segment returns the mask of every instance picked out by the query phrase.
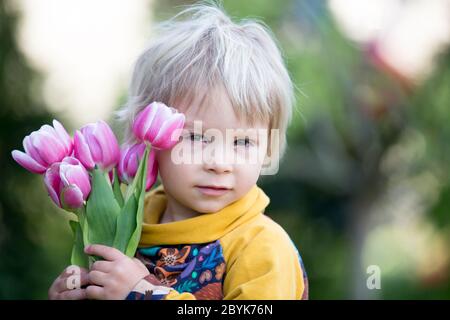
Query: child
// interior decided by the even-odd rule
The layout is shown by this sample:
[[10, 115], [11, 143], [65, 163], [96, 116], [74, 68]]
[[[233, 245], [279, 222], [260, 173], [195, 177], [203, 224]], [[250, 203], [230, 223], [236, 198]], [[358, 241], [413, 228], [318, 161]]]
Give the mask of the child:
[[129, 90], [129, 101], [120, 114], [126, 125], [127, 140], [132, 141], [131, 124], [136, 114], [152, 101], [160, 101], [183, 112], [186, 117], [185, 128], [177, 145], [169, 150], [157, 150], [156, 155], [162, 184], [146, 196], [144, 222], [139, 248], [134, 259], [130, 259], [116, 249], [100, 245], [92, 245], [86, 248], [86, 253], [103, 257], [104, 261], [95, 262], [90, 270], [81, 270], [81, 288], [68, 291], [64, 283], [69, 275], [67, 271], [56, 279], [48, 293], [51, 299], [272, 299], [308, 299], [308, 287], [306, 275], [300, 256], [286, 232], [263, 213], [270, 200], [256, 184], [263, 169], [276, 163], [282, 155], [286, 145], [285, 137], [292, 110], [293, 98], [292, 84], [278, 48], [266, 29], [258, 22], [246, 21], [236, 25], [219, 7], [196, 4], [160, 26], [158, 36], [137, 60]]

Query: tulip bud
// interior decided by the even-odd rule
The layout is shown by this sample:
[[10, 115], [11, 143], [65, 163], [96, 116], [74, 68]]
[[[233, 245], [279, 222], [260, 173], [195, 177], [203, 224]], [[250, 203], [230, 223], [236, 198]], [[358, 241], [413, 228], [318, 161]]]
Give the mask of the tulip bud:
[[165, 104], [158, 102], [153, 102], [143, 109], [137, 116], [132, 127], [133, 132], [137, 139], [142, 142], [148, 141], [154, 148], [161, 149], [168, 149], [174, 146], [178, 141], [182, 129], [184, 125], [185, 117], [182, 113], [178, 113], [174, 108], [168, 108]]
[[62, 208], [78, 208], [82, 206], [90, 193], [91, 189], [91, 185], [89, 175], [85, 168], [78, 159], [71, 157], [65, 157], [62, 162], [54, 163], [46, 172], [44, 176], [44, 182], [51, 198], [55, 203], [57, 205]]
[[92, 170], [97, 164], [103, 171], [109, 171], [116, 166], [119, 160], [120, 154], [119, 146], [116, 138], [110, 127], [103, 121], [97, 121], [99, 122], [89, 124], [76, 131], [74, 135], [74, 155], [88, 170]]
[[65, 129], [57, 120], [53, 120], [53, 128], [49, 125], [44, 125], [38, 130], [33, 132], [24, 138], [23, 143], [25, 152], [17, 150], [12, 151], [12, 156], [16, 162], [31, 172], [41, 174], [45, 172], [53, 163], [59, 162], [66, 157], [71, 155], [73, 148], [73, 143], [71, 138]]
[[[122, 146], [121, 151], [121, 155], [118, 167], [118, 174], [121, 182], [128, 184], [130, 184], [134, 178], [137, 172], [139, 166], [139, 162], [142, 158], [144, 154], [146, 146], [144, 142], [132, 145], [126, 145]], [[146, 191], [150, 190], [157, 178], [158, 168], [154, 150], [150, 149], [149, 157], [148, 160], [146, 184]]]

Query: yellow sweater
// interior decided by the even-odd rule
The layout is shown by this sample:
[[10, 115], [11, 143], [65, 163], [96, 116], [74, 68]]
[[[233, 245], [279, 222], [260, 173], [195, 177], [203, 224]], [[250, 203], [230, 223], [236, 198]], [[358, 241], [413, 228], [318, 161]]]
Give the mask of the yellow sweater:
[[217, 212], [205, 214], [185, 220], [161, 224], [158, 223], [166, 206], [167, 200], [162, 185], [155, 189], [146, 196], [145, 205], [144, 221], [139, 248], [136, 255], [149, 269], [150, 275], [140, 281], [126, 299], [162, 299], [169, 300], [190, 299], [304, 299], [308, 297], [307, 279], [299, 253], [286, 232], [276, 223], [263, 213], [270, 200], [256, 184], [245, 196]]

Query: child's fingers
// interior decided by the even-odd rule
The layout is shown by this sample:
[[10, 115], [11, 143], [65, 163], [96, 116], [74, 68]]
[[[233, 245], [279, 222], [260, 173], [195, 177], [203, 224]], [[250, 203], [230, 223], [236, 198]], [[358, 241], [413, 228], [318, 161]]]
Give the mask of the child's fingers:
[[99, 300], [104, 298], [104, 289], [101, 287], [93, 285], [89, 285], [85, 290], [86, 290], [86, 297], [89, 299], [94, 299]]
[[92, 285], [93, 284], [101, 286], [105, 286], [108, 280], [108, 275], [105, 273], [98, 271], [94, 271], [91, 271], [88, 276], [89, 277], [89, 281]]
[[110, 271], [112, 267], [113, 266], [111, 262], [99, 260], [99, 261], [94, 262], [90, 270], [93, 271], [93, 270], [100, 271], [106, 273], [110, 272]]
[[66, 277], [61, 277], [56, 281], [55, 288], [57, 293], [61, 293], [67, 290], [70, 290], [68, 281], [71, 281]]
[[95, 255], [103, 258], [106, 260], [113, 261], [121, 259], [125, 257], [126, 257], [122, 252], [115, 248], [103, 245], [95, 244], [91, 245], [90, 245], [85, 248], [85, 253], [89, 254], [90, 255]]
[[78, 274], [87, 274], [89, 271], [85, 268], [80, 267], [76, 265], [71, 265], [67, 267], [66, 267], [62, 273], [60, 274], [63, 276], [67, 277], [71, 275]]
[[[87, 269], [76, 266], [69, 266], [56, 278], [49, 289], [48, 294], [49, 299], [53, 300], [56, 299], [60, 299], [60, 294], [66, 291], [71, 291], [79, 289], [83, 286], [88, 284], [88, 273]], [[77, 293], [74, 294], [77, 295]]]
[[75, 289], [73, 290], [67, 290], [60, 293], [58, 297], [59, 300], [82, 300], [87, 298], [86, 291], [86, 289]]
[[59, 276], [56, 284], [56, 288], [57, 292], [62, 292], [66, 290], [74, 289], [79, 285], [80, 287], [88, 284], [89, 282], [88, 272], [85, 268], [80, 268], [80, 270], [76, 272], [65, 272]]

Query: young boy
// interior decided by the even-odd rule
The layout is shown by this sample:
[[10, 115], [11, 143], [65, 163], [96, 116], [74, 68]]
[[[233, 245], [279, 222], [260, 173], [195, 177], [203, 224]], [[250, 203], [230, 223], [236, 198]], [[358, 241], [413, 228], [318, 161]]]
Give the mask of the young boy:
[[258, 22], [246, 21], [236, 25], [222, 10], [213, 6], [192, 6], [159, 27], [157, 37], [137, 60], [129, 90], [129, 101], [120, 114], [127, 126], [126, 131], [127, 140], [132, 141], [131, 123], [138, 112], [152, 101], [160, 101], [183, 112], [186, 117], [185, 127], [177, 145], [169, 150], [157, 150], [156, 155], [162, 184], [146, 196], [144, 223], [139, 248], [134, 259], [130, 259], [116, 249], [100, 245], [92, 245], [86, 248], [86, 253], [103, 257], [104, 261], [95, 262], [89, 270], [81, 270], [81, 288], [70, 290], [64, 285], [69, 273], [65, 272], [57, 278], [48, 293], [51, 299], [301, 299], [308, 298], [308, 285], [305, 271], [298, 251], [284, 230], [263, 213], [270, 200], [256, 184], [262, 170], [272, 170], [284, 152], [286, 130], [292, 113], [293, 95], [292, 84], [278, 48], [266, 29]]

